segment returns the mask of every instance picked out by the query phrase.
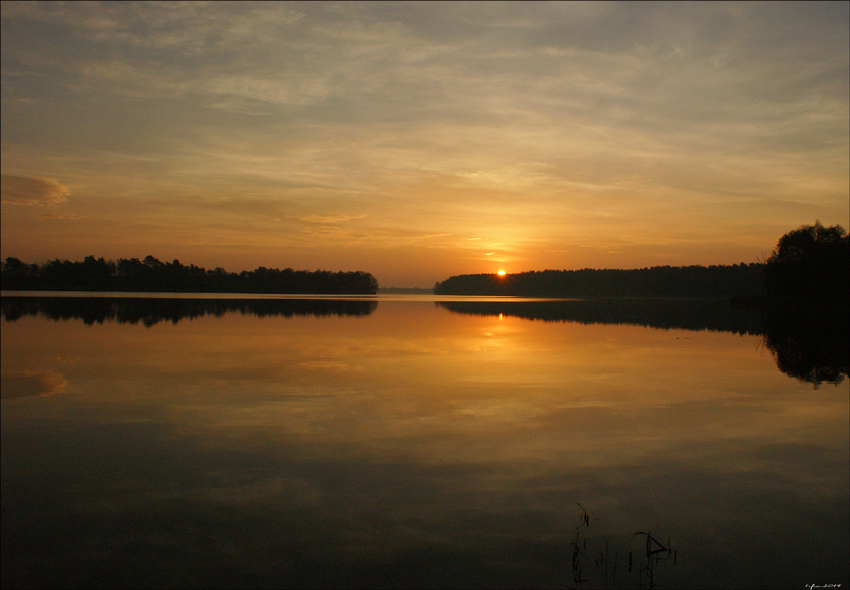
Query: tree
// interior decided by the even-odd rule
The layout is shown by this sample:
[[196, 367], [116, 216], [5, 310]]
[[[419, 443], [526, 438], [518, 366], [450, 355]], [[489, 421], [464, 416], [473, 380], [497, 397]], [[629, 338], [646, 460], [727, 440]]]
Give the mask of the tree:
[[7, 257], [2, 268], [2, 289], [14, 289], [27, 288], [38, 275], [38, 266], [35, 264], [29, 265], [13, 257]]
[[782, 236], [773, 252], [766, 262], [765, 273], [765, 290], [770, 297], [790, 297], [814, 299], [846, 297], [850, 292], [850, 237], [840, 225], [825, 227], [817, 220], [814, 225], [805, 225]]

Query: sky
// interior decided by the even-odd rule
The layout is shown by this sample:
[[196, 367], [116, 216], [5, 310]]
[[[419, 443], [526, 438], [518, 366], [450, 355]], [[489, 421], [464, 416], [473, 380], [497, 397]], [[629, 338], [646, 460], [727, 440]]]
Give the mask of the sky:
[[38, 264], [54, 259], [154, 257], [236, 272], [259, 267], [371, 272], [382, 286], [428, 287], [453, 275], [504, 271], [751, 263], [765, 260], [783, 234], [804, 224], [850, 225], [850, 2], [683, 3], [227, 2], [2, 2], [2, 202], [0, 255]]

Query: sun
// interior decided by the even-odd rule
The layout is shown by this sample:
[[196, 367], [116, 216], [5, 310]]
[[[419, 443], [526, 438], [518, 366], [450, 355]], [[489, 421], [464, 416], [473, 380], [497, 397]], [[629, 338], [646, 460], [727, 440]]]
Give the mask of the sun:
[[505, 276], [506, 274], [507, 273], [503, 270], [499, 270], [497, 273], [497, 275], [501, 276]]

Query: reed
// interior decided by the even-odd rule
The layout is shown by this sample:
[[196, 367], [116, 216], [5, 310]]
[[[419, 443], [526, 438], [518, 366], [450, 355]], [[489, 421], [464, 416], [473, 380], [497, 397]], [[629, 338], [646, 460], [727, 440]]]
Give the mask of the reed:
[[[625, 588], [632, 587], [653, 589], [658, 587], [659, 565], [663, 562], [672, 562], [673, 567], [679, 564], [679, 551], [673, 547], [670, 536], [663, 542], [650, 530], [637, 532], [632, 535], [632, 539], [642, 538], [642, 542], [638, 549], [628, 551], [628, 559], [621, 564], [620, 559], [621, 551], [607, 539], [595, 540], [591, 539], [590, 547], [587, 539], [577, 530], [575, 541], [570, 543], [571, 551], [570, 557], [572, 580], [572, 584], [563, 586], [575, 590], [582, 590], [586, 584], [595, 584], [602, 588]], [[575, 502], [581, 511], [576, 529], [589, 529], [592, 521], [598, 523], [599, 517], [591, 518], [590, 512], [579, 503]], [[620, 583], [624, 586], [618, 586], [618, 572], [621, 572]], [[625, 580], [622, 576], [622, 566], [626, 569]]]

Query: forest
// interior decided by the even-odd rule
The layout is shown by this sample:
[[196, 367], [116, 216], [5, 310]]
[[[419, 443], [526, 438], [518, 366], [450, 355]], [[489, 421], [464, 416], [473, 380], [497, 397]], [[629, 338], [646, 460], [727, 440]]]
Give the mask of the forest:
[[783, 235], [769, 258], [762, 263], [708, 266], [656, 267], [626, 270], [609, 269], [557, 270], [532, 271], [501, 276], [496, 274], [475, 274], [454, 276], [435, 285], [434, 293], [440, 295], [461, 295], [578, 298], [598, 297], [711, 298], [756, 301], [767, 304], [793, 301], [795, 305], [808, 301], [846, 303], [850, 288], [850, 237], [840, 225], [825, 227], [818, 220], [812, 225], [804, 225]]
[[764, 281], [764, 265], [756, 263], [746, 264], [704, 267], [700, 266], [675, 267], [665, 266], [629, 270], [607, 269], [559, 270], [532, 271], [502, 276], [491, 274], [457, 275], [435, 285], [434, 292], [440, 295], [470, 295], [571, 298], [606, 297], [720, 298], [730, 298], [751, 296], [760, 292]]
[[0, 286], [4, 290], [63, 291], [144, 292], [235, 293], [296, 294], [377, 294], [378, 283], [374, 276], [365, 272], [296, 271], [290, 268], [283, 270], [261, 267], [253, 271], [230, 273], [220, 267], [210, 270], [193, 265], [185, 266], [178, 261], [162, 262], [150, 255], [140, 261], [138, 258], [120, 259], [116, 262], [88, 256], [81, 262], [60, 261], [56, 259], [42, 265], [24, 263], [15, 258], [6, 258], [0, 271]]

